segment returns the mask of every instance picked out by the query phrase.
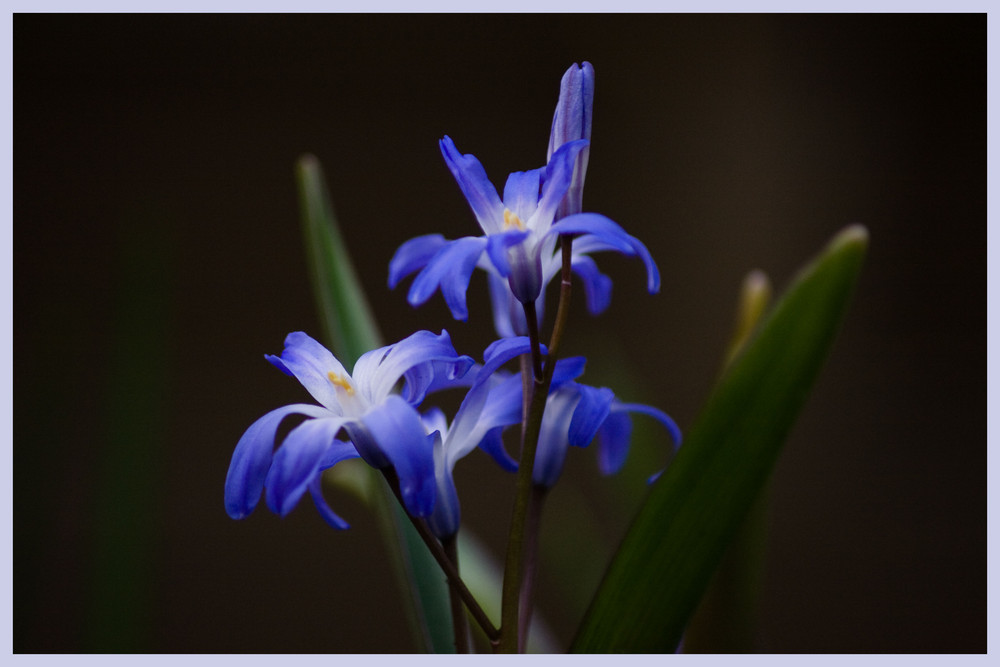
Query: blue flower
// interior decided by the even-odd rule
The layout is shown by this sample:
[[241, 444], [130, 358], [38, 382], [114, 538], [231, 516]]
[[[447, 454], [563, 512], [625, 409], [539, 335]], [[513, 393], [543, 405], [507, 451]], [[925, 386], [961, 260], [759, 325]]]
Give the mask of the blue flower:
[[512, 376], [518, 383], [516, 400], [512, 400], [512, 385], [496, 372], [503, 364], [517, 356], [529, 353], [531, 348], [530, 340], [524, 337], [497, 340], [485, 350], [483, 366], [475, 371], [475, 378], [449, 427], [446, 416], [436, 408], [422, 415], [426, 429], [435, 436], [434, 455], [437, 496], [432, 514], [428, 518], [428, 524], [432, 532], [442, 540], [451, 537], [457, 532], [460, 521], [460, 511], [458, 497], [453, 478], [455, 463], [479, 446], [508, 470], [516, 470], [518, 464], [508, 456], [502, 445], [502, 433], [505, 427], [521, 422], [520, 385], [519, 376]]
[[[533, 482], [548, 489], [555, 484], [561, 474], [569, 446], [587, 447], [596, 435], [598, 442], [598, 465], [603, 474], [614, 474], [623, 467], [630, 446], [632, 422], [631, 413], [645, 414], [658, 420], [666, 429], [675, 447], [680, 445], [682, 436], [677, 424], [664, 412], [648, 405], [625, 403], [618, 400], [610, 389], [593, 387], [570, 381], [549, 395], [540, 431], [538, 448], [533, 473]], [[656, 473], [649, 481], [654, 480], [661, 473]]]
[[[607, 249], [642, 258], [647, 270], [647, 288], [652, 293], [659, 290], [659, 272], [646, 247], [610, 219], [600, 214], [579, 212], [588, 157], [594, 71], [586, 62], [582, 69], [571, 68], [563, 78], [562, 92], [553, 122], [548, 161], [545, 167], [509, 174], [501, 200], [478, 159], [470, 154], [461, 154], [447, 135], [439, 143], [446, 163], [470, 205], [485, 236], [462, 238], [450, 241], [436, 233], [410, 239], [399, 248], [390, 262], [389, 285], [393, 289], [404, 277], [419, 271], [409, 290], [408, 301], [415, 306], [424, 303], [439, 288], [455, 319], [467, 320], [466, 294], [473, 270], [478, 266], [490, 273], [495, 315], [502, 300], [504, 310], [536, 304], [545, 287], [561, 268], [561, 255], [555, 252], [558, 235], [574, 235], [573, 268], [584, 283], [591, 312], [601, 312], [610, 300], [610, 280], [598, 271], [588, 254]], [[507, 317], [497, 325], [498, 333], [508, 335], [507, 330], [525, 333], [515, 320]]]
[[[561, 81], [560, 93], [551, 128], [547, 159], [551, 159], [556, 150], [565, 144], [581, 139], [589, 141], [591, 137], [594, 87], [594, 71], [590, 62], [584, 62], [581, 66], [573, 65], [564, 74]], [[582, 211], [582, 193], [589, 156], [589, 146], [580, 151], [577, 157], [571, 184], [557, 212], [556, 220]]]
[[[375, 469], [394, 468], [400, 483], [401, 496], [408, 511], [415, 516], [428, 516], [433, 509], [435, 494], [433, 438], [427, 435], [415, 406], [430, 392], [458, 383], [474, 364], [470, 357], [456, 354], [446, 330], [439, 335], [422, 330], [399, 342], [361, 355], [350, 375], [329, 350], [303, 332], [289, 333], [281, 356], [266, 355], [266, 359], [288, 375], [297, 378], [320, 405], [295, 404], [276, 409], [253, 423], [239, 440], [230, 465], [225, 486], [225, 508], [230, 517], [238, 520], [251, 514], [266, 486], [268, 508], [284, 517], [308, 490], [323, 518], [334, 528], [347, 528], [347, 524], [328, 508], [320, 489], [321, 472], [343, 460], [360, 457]], [[278, 450], [273, 449], [280, 422], [294, 413], [308, 418], [290, 431]], [[401, 396], [393, 391], [400, 378], [404, 380]], [[339, 433], [346, 433], [351, 442], [337, 439]]]
[[[558, 360], [555, 367], [540, 430], [532, 476], [534, 484], [547, 488], [554, 486], [562, 473], [569, 446], [586, 447], [597, 437], [598, 443], [598, 464], [602, 474], [613, 474], [621, 469], [627, 457], [631, 438], [631, 413], [640, 413], [657, 419], [666, 429], [676, 447], [681, 443], [681, 433], [675, 422], [663, 412], [651, 406], [620, 402], [610, 389], [593, 387], [574, 381], [584, 372], [585, 360], [582, 356]], [[493, 390], [490, 396], [494, 411], [519, 411], [521, 403], [521, 384], [519, 376], [503, 379], [503, 384]], [[500, 451], [489, 450], [495, 459], [506, 467], [516, 469], [517, 465], [500, 447]]]

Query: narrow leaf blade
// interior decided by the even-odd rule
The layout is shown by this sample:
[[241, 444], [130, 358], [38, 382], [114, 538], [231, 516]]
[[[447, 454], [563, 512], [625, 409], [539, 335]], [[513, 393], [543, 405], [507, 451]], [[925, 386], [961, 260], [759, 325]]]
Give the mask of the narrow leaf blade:
[[727, 546], [768, 478], [773, 465], [828, 352], [850, 300], [867, 249], [868, 233], [862, 226], [852, 226], [839, 233], [819, 257], [800, 274], [718, 383], [673, 462], [651, 491], [614, 558], [588, 610], [571, 650], [575, 652], [675, 652], [687, 623]]
[[301, 215], [309, 269], [325, 336], [340, 360], [349, 368], [364, 352], [382, 346], [381, 336], [341, 235], [325, 185], [321, 166], [315, 157], [307, 155], [299, 159], [296, 171], [299, 189]]
[[[303, 231], [309, 267], [326, 341], [339, 359], [349, 367], [365, 352], [382, 346], [381, 336], [339, 230], [318, 160], [309, 154], [300, 159], [296, 167]], [[439, 653], [454, 652], [447, 585], [439, 567], [415, 531], [387, 485], [376, 471], [366, 466], [358, 466], [357, 472], [371, 477], [360, 486], [370, 491], [369, 502], [379, 519], [381, 533], [401, 590], [404, 607], [415, 638], [423, 650]]]

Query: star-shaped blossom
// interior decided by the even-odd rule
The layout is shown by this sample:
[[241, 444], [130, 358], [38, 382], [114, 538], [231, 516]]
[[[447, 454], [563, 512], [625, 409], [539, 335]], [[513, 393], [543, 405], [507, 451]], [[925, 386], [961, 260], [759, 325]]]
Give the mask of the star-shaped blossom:
[[[586, 360], [582, 357], [572, 357], [558, 361], [555, 367], [541, 425], [532, 474], [534, 484], [546, 488], [553, 487], [561, 475], [570, 446], [586, 447], [596, 438], [598, 442], [598, 466], [603, 474], [616, 474], [624, 465], [630, 446], [633, 414], [644, 414], [658, 420], [667, 431], [675, 447], [680, 445], [682, 438], [680, 430], [674, 420], [661, 410], [651, 406], [619, 401], [611, 389], [594, 387], [575, 381], [583, 372]], [[522, 399], [520, 378], [512, 375], [491, 392], [492, 410], [501, 413], [518, 412]], [[487, 451], [507, 469], [517, 469], [517, 464], [500, 446], [499, 450], [494, 446]]]
[[[514, 300], [503, 308], [537, 304], [547, 284], [559, 271], [562, 259], [556, 248], [559, 235], [574, 236], [572, 267], [583, 282], [591, 312], [601, 312], [610, 300], [610, 280], [598, 271], [589, 253], [608, 250], [642, 258], [647, 270], [647, 289], [652, 293], [659, 290], [659, 272], [645, 245], [609, 218], [600, 214], [580, 212], [583, 185], [588, 158], [593, 92], [593, 71], [588, 62], [581, 68], [571, 67], [564, 77], [550, 138], [548, 163], [542, 168], [509, 174], [501, 199], [476, 156], [460, 153], [448, 135], [439, 142], [446, 163], [467, 200], [484, 234], [449, 241], [439, 234], [421, 235], [402, 244], [390, 262], [389, 283], [391, 289], [407, 276], [419, 271], [409, 290], [408, 301], [415, 306], [426, 302], [439, 288], [455, 319], [464, 320], [468, 317], [466, 294], [472, 273], [477, 266], [490, 274], [495, 316], [499, 301]], [[521, 329], [507, 317], [507, 323], [497, 323], [498, 333]], [[506, 282], [507, 292], [496, 292]]]
[[[682, 437], [679, 427], [666, 413], [652, 406], [620, 402], [610, 389], [593, 387], [575, 382], [568, 382], [549, 395], [540, 431], [538, 448], [533, 473], [534, 484], [547, 488], [552, 487], [560, 477], [570, 445], [586, 448], [596, 437], [598, 441], [598, 467], [604, 475], [617, 473], [624, 464], [630, 447], [633, 413], [645, 414], [659, 421], [667, 431], [675, 448], [680, 445]], [[650, 477], [650, 482], [659, 476], [659, 472]]]
[[442, 540], [451, 537], [457, 532], [460, 521], [460, 509], [453, 474], [456, 462], [478, 447], [488, 453], [507, 470], [516, 470], [517, 465], [507, 454], [503, 447], [502, 436], [504, 428], [521, 422], [521, 404], [511, 400], [511, 384], [496, 372], [503, 364], [520, 355], [530, 353], [531, 345], [527, 336], [497, 340], [484, 352], [484, 364], [475, 371], [476, 377], [449, 426], [443, 411], [433, 409], [422, 416], [427, 430], [435, 435], [434, 455], [435, 473], [438, 493], [433, 512], [428, 518], [428, 524], [433, 533]]
[[[399, 480], [402, 499], [408, 511], [415, 516], [428, 516], [433, 509], [436, 490], [434, 475], [433, 437], [427, 435], [416, 409], [427, 393], [459, 382], [474, 364], [471, 357], [456, 354], [446, 330], [439, 335], [422, 330], [394, 344], [366, 353], [359, 358], [350, 375], [331, 352], [303, 332], [289, 333], [281, 356], [266, 355], [267, 360], [287, 374], [298, 379], [319, 404], [295, 404], [276, 409], [252, 423], [236, 445], [225, 484], [225, 508], [234, 519], [244, 518], [254, 510], [266, 486], [268, 507], [278, 515], [286, 516], [308, 490], [323, 518], [335, 528], [347, 528], [347, 524], [330, 509], [321, 495], [320, 478], [322, 471], [345, 459], [360, 457], [375, 469], [393, 467]], [[274, 445], [280, 423], [294, 413], [308, 418], [291, 431], [275, 452]], [[401, 395], [393, 391], [401, 378], [404, 382]], [[337, 439], [343, 432], [350, 441]]]

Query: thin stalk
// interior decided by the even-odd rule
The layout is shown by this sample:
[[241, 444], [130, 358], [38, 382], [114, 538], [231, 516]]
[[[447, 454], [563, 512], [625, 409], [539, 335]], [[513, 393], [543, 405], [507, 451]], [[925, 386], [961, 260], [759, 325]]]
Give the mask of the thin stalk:
[[[468, 654], [470, 650], [468, 621], [460, 592], [454, 584], [450, 583], [449, 589], [456, 653], [461, 654]], [[456, 573], [460, 573], [456, 535], [454, 535], [442, 541], [445, 553], [455, 569]]]
[[519, 652], [524, 653], [526, 650], [534, 604], [535, 583], [537, 579], [540, 525], [542, 509], [547, 496], [548, 488], [538, 485], [534, 485], [532, 491], [532, 501], [529, 506], [526, 529], [525, 571], [520, 596], [520, 603]]
[[531, 353], [533, 365], [534, 375], [536, 382], [542, 377], [542, 357], [540, 347], [539, 326], [534, 302], [527, 304], [522, 304], [528, 329], [531, 346]]
[[569, 314], [570, 299], [572, 292], [572, 246], [573, 238], [569, 236], [560, 236], [560, 240], [562, 255], [562, 267], [559, 302], [549, 346], [548, 351], [550, 359], [555, 360], [562, 334], [565, 329]]
[[[524, 306], [531, 341], [534, 366], [534, 386], [527, 416], [522, 423], [522, 444], [511, 524], [509, 533], [502, 590], [501, 617], [501, 630], [497, 651], [504, 653], [515, 653], [522, 649], [520, 616], [522, 583], [525, 577], [526, 529], [530, 508], [534, 504], [532, 475], [540, 428], [556, 359], [555, 353], [568, 319], [571, 284], [572, 237], [560, 237], [562, 252], [562, 271], [559, 303], [546, 363], [542, 367], [537, 319], [534, 304]], [[535, 569], [537, 561], [531, 560], [529, 567]]]
[[[490, 640], [494, 642], [499, 639], [500, 632], [496, 629], [461, 578], [456, 567], [440, 542], [430, 531], [425, 521], [421, 518], [416, 518], [406, 513], [413, 525], [442, 569], [451, 585], [452, 590], [456, 590], [465, 606]], [[399, 481], [394, 469], [386, 468], [382, 472], [400, 503], [402, 504], [402, 499], [399, 487]]]
[[502, 590], [501, 615], [501, 635], [498, 650], [504, 653], [517, 653], [519, 646], [518, 636], [519, 622], [520, 592], [524, 569], [525, 528], [531, 502], [532, 474], [540, 427], [551, 377], [548, 365], [541, 381], [536, 380], [527, 423], [523, 438], [521, 456], [517, 475], [514, 505], [508, 541]]
[[525, 354], [520, 356], [520, 366], [522, 382], [522, 421], [521, 426], [522, 442], [527, 426], [527, 421], [530, 410], [530, 406], [533, 394], [534, 381], [533, 383], [532, 363], [530, 355]]

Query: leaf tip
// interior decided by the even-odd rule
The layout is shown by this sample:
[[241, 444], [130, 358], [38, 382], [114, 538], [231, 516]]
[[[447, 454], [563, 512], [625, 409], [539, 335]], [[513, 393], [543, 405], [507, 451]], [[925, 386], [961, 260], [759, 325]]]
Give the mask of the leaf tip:
[[770, 301], [772, 290], [771, 283], [766, 273], [759, 269], [752, 269], [745, 277], [741, 286], [741, 303], [745, 304], [750, 307], [756, 304], [760, 304], [761, 309]]
[[863, 251], [867, 247], [869, 240], [869, 231], [864, 225], [857, 223], [848, 226], [839, 232], [830, 242], [830, 249], [834, 251], [847, 248], [852, 246]]
[[300, 168], [315, 168], [318, 163], [316, 156], [310, 153], [305, 153], [298, 158], [297, 163]]
[[316, 156], [309, 153], [301, 155], [296, 161], [295, 166], [295, 172], [300, 182], [304, 182], [311, 178], [316, 178], [321, 172], [320, 162]]

